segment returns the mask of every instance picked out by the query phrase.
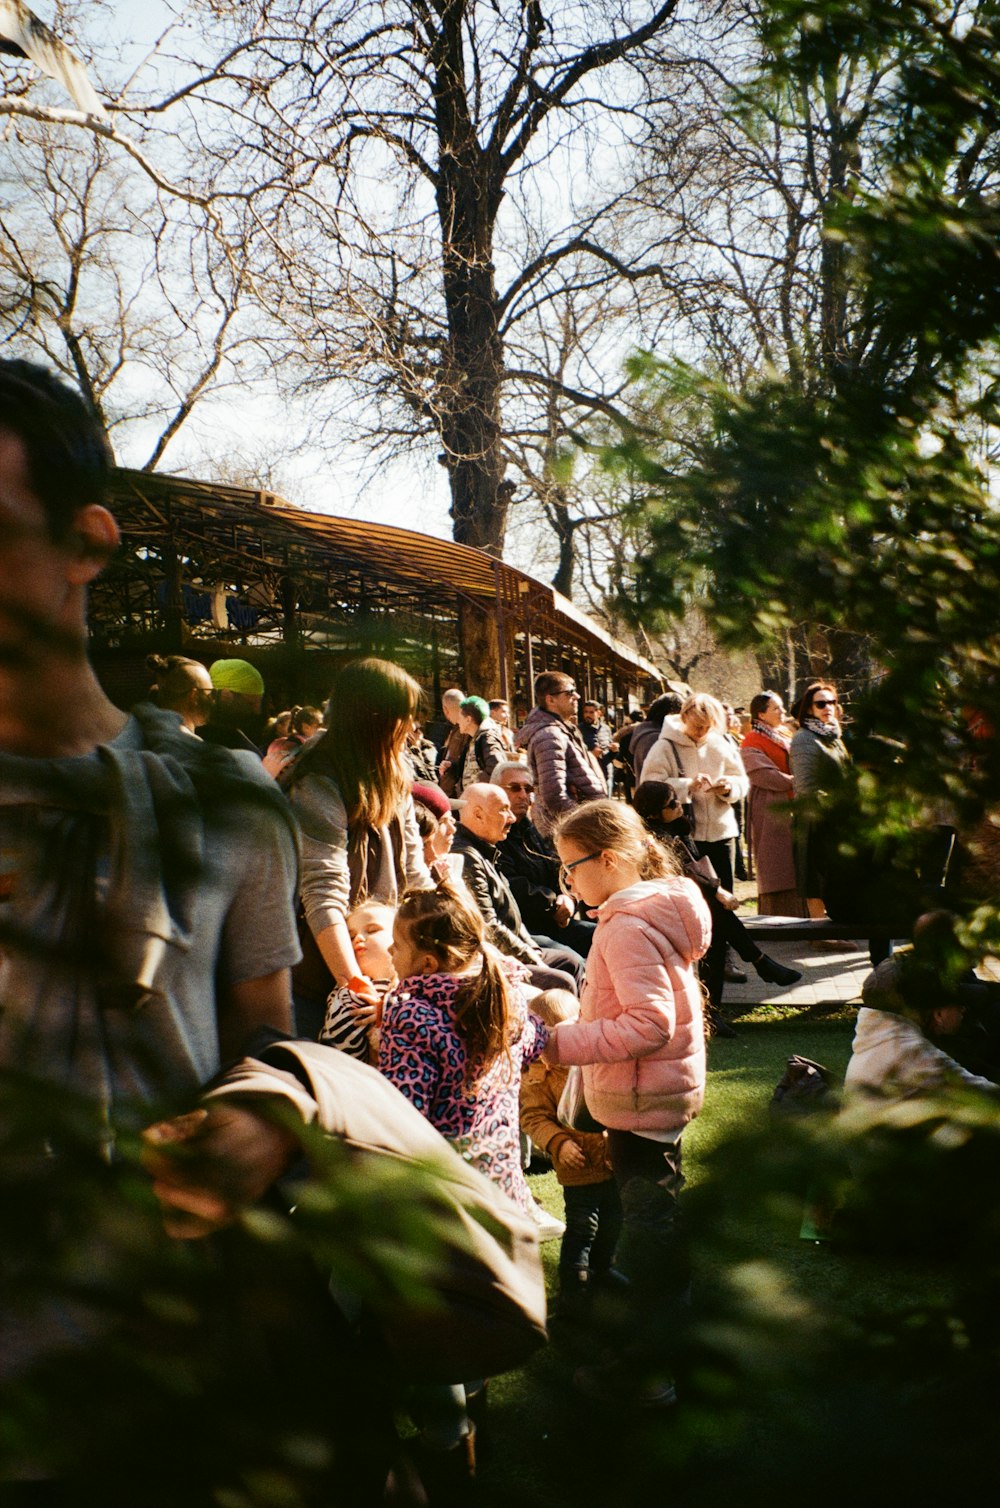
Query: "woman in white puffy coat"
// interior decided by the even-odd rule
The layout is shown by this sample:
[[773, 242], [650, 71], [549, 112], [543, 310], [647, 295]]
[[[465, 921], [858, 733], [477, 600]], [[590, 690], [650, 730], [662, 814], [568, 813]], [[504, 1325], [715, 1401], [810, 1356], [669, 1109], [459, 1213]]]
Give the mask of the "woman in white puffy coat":
[[724, 890], [733, 890], [733, 870], [738, 827], [734, 807], [748, 794], [749, 782], [737, 749], [725, 736], [726, 718], [720, 701], [701, 692], [687, 697], [679, 714], [665, 718], [658, 738], [643, 761], [640, 784], [650, 780], [664, 781], [672, 785], [682, 806], [690, 805], [692, 812], [692, 835], [702, 855], [710, 860]]

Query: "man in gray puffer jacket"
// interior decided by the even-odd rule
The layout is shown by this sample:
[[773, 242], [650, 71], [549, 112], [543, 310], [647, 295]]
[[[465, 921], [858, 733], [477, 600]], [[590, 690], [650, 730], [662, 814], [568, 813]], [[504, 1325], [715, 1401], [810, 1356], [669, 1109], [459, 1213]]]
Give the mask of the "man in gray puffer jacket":
[[587, 801], [605, 798], [607, 794], [606, 780], [598, 762], [585, 746], [577, 721], [579, 694], [571, 677], [562, 672], [543, 672], [535, 678], [535, 706], [516, 735], [517, 745], [525, 750], [537, 793], [532, 819], [543, 836], [550, 836], [559, 817]]

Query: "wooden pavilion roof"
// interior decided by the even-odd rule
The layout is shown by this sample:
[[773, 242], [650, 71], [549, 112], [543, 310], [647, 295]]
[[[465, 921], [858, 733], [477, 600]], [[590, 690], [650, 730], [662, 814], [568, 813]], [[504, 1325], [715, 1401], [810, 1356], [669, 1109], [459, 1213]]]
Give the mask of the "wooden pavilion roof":
[[[92, 614], [104, 634], [133, 620], [148, 627], [163, 608], [164, 578], [172, 573], [187, 595], [173, 610], [184, 613], [195, 638], [234, 638], [233, 614], [241, 643], [264, 646], [287, 638], [291, 602], [303, 644], [319, 643], [332, 624], [372, 614], [435, 622], [446, 637], [461, 599], [501, 619], [507, 633], [584, 654], [599, 674], [632, 684], [661, 680], [658, 668], [615, 639], [548, 585], [479, 550], [405, 528], [304, 510], [272, 493], [159, 474], [119, 469], [114, 476], [110, 502], [122, 528], [123, 548], [92, 596]], [[214, 605], [191, 628], [189, 606], [196, 593], [230, 604], [226, 616]]]

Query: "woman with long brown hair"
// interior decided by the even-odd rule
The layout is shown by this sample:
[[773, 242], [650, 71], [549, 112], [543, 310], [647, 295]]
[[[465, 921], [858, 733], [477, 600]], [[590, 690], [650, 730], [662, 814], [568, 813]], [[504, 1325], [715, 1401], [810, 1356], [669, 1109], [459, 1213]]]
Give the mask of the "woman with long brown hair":
[[324, 729], [301, 751], [287, 779], [287, 789], [302, 831], [300, 898], [308, 933], [303, 929], [304, 960], [295, 973], [296, 995], [321, 1007], [330, 988], [350, 983], [359, 974], [346, 922], [348, 911], [366, 899], [394, 906], [404, 889], [432, 888], [434, 882], [425, 864], [410, 793], [410, 774], [404, 756], [407, 735], [420, 701], [421, 688], [399, 665], [368, 657], [346, 665], [336, 676], [324, 713]]

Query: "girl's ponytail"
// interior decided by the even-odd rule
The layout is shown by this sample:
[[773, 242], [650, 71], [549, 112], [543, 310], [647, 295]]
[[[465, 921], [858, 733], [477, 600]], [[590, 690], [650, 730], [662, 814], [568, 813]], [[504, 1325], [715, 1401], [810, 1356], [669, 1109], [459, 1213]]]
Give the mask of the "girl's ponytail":
[[455, 1022], [465, 1041], [467, 1050], [467, 1079], [479, 1078], [502, 1053], [510, 1064], [510, 1001], [506, 979], [498, 959], [487, 946], [482, 946], [482, 970], [462, 985], [455, 998]]
[[651, 834], [647, 834], [644, 841], [644, 851], [640, 864], [640, 875], [643, 880], [656, 879], [674, 875], [678, 872], [676, 863], [667, 848]]
[[465, 969], [478, 955], [482, 960], [481, 971], [462, 980], [454, 1000], [455, 1024], [466, 1045], [467, 1061], [466, 1077], [469, 1082], [482, 1075], [501, 1054], [510, 1059], [510, 999], [506, 979], [499, 960], [485, 942], [485, 923], [466, 892], [444, 879], [432, 890], [407, 892], [400, 904], [396, 919], [406, 928], [417, 947], [439, 959], [443, 973]]

